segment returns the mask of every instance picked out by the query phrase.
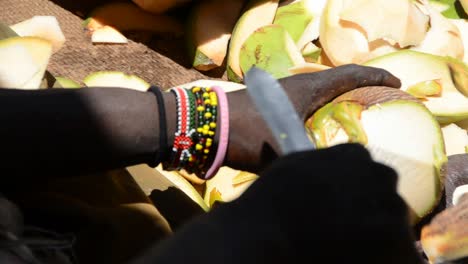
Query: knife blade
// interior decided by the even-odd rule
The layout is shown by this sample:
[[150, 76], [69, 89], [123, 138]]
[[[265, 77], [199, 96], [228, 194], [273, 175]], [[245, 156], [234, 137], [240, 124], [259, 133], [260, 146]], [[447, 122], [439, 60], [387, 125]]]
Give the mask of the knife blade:
[[304, 125], [281, 85], [275, 78], [266, 72], [256, 67], [252, 67], [246, 74], [244, 81], [247, 87], [247, 92], [252, 99], [257, 109], [261, 114], [263, 118], [266, 122], [279, 146], [282, 155], [286, 155], [290, 153], [316, 149], [311, 140], [307, 136]]

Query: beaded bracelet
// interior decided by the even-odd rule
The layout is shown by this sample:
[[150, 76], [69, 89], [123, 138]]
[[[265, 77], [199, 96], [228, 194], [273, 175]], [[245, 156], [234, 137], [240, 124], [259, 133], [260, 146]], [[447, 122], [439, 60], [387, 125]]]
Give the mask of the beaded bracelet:
[[184, 160], [189, 160], [191, 155], [189, 151], [193, 144], [192, 135], [195, 131], [193, 124], [193, 113], [191, 105], [194, 106], [194, 104], [190, 104], [190, 100], [186, 90], [179, 88], [175, 88], [170, 90], [175, 94], [176, 98], [177, 112], [177, 128], [173, 145], [172, 151], [170, 157], [168, 161], [163, 163], [163, 170], [177, 170], [182, 168], [180, 164], [184, 164]]
[[218, 147], [215, 158], [211, 166], [208, 170], [205, 176], [205, 179], [209, 179], [213, 177], [217, 172], [222, 165], [226, 155], [228, 145], [229, 135], [229, 110], [227, 97], [225, 91], [220, 87], [217, 86], [212, 88], [216, 93], [219, 100], [220, 117], [219, 140]]
[[161, 161], [165, 159], [165, 153], [169, 147], [167, 143], [167, 139], [166, 122], [167, 124], [165, 106], [162, 92], [160, 88], [156, 86], [151, 86], [148, 91], [154, 94], [156, 98], [158, 107], [158, 111], [159, 119], [158, 118], [159, 126], [159, 145], [160, 149], [156, 154], [155, 160], [149, 164], [152, 167], [156, 167]]
[[214, 139], [216, 128], [217, 111], [218, 101], [216, 93], [209, 88], [193, 87], [189, 90], [195, 95], [196, 101], [197, 118], [196, 131], [194, 138], [195, 144], [191, 150], [192, 155], [190, 159], [189, 166], [185, 169], [191, 173], [195, 173], [198, 177], [203, 178], [203, 175], [206, 174], [207, 168]]

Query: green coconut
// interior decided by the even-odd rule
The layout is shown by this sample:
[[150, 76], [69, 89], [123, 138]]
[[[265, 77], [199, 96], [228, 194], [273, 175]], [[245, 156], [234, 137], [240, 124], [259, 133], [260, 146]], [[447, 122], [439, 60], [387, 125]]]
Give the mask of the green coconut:
[[289, 68], [305, 63], [305, 61], [289, 34], [283, 27], [274, 24], [262, 27], [253, 32], [245, 42], [241, 49], [240, 58], [240, 65], [243, 73], [246, 73], [251, 67], [255, 66], [264, 70], [272, 75], [276, 78], [282, 78], [290, 75]]
[[369, 151], [373, 159], [395, 169], [398, 175], [398, 192], [406, 202], [412, 217], [412, 223], [415, 224], [434, 209], [440, 200], [443, 189], [444, 175], [443, 167], [447, 160], [444, 147], [444, 141], [439, 124], [429, 110], [415, 98], [400, 90], [384, 87], [364, 87], [344, 94], [315, 112], [311, 118], [306, 121], [306, 129], [318, 148], [323, 148], [343, 143], [353, 142], [364, 145]]
[[243, 75], [240, 64], [240, 58], [241, 48], [246, 40], [254, 31], [263, 26], [271, 24], [274, 19], [278, 5], [279, 0], [250, 0], [245, 8], [243, 13], [237, 22], [233, 30], [228, 49], [227, 66], [227, 75], [229, 80], [235, 82], [242, 82], [243, 78]]

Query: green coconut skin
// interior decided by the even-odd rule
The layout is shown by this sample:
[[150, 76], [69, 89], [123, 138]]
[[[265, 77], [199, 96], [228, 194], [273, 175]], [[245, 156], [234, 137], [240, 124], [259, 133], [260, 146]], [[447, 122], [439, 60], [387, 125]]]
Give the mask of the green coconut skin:
[[[240, 64], [243, 73], [247, 73], [249, 69], [255, 66], [264, 70], [276, 78], [283, 78], [290, 75], [289, 68], [295, 66], [294, 58], [293, 57], [288, 49], [291, 45], [287, 41], [292, 41], [287, 31], [282, 27], [278, 25], [269, 25], [258, 29], [247, 39], [241, 49], [240, 58]], [[294, 44], [292, 48], [296, 48]]]
[[196, 48], [192, 66], [197, 69], [203, 69], [207, 70], [215, 68], [219, 66], [220, 65], [217, 65], [206, 55], [201, 51], [197, 49]]
[[432, 80], [424, 82], [421, 82], [409, 87], [406, 91], [408, 93], [417, 98], [419, 98], [423, 99], [429, 96], [436, 96], [440, 95], [441, 89], [442, 89], [440, 83], [436, 81]]
[[448, 18], [455, 19], [468, 19], [468, 16], [464, 9], [459, 0], [432, 0], [432, 2], [437, 3], [444, 4], [448, 6], [448, 8], [442, 12], [442, 16], [443, 15]]
[[80, 88], [81, 86], [80, 84], [70, 79], [63, 77], [56, 77], [56, 81], [54, 85], [54, 88]]
[[313, 21], [314, 15], [312, 14], [306, 9], [304, 0], [296, 2], [278, 8], [273, 24], [283, 26], [290, 35], [296, 44], [301, 37], [309, 23]]
[[317, 111], [306, 123], [306, 127], [315, 140], [317, 147], [322, 148], [329, 146], [325, 134], [327, 130], [334, 131], [336, 132], [339, 128], [343, 128], [346, 132], [349, 138], [349, 142], [358, 143], [365, 145], [367, 144], [367, 137], [360, 122], [360, 117], [364, 108], [361, 104], [346, 101], [342, 102], [336, 103], [333, 102], [326, 105]]
[[459, 60], [447, 56], [445, 58], [451, 74], [452, 80], [454, 84], [458, 91], [466, 97], [468, 97], [468, 66]]
[[[230, 42], [228, 48], [227, 62], [226, 71], [228, 80], [233, 82], [242, 83], [243, 81], [243, 76], [239, 76], [232, 68], [231, 65], [233, 60], [239, 60], [240, 55], [236, 59], [231, 50], [234, 44], [242, 46], [243, 43], [238, 43], [240, 36], [244, 35], [245, 28], [251, 27], [250, 25], [246, 25], [245, 21], [249, 17], [257, 15], [251, 10], [255, 7], [262, 4], [270, 2], [278, 4], [279, 0], [250, 0], [245, 7], [240, 18], [237, 22], [233, 30]], [[269, 24], [273, 22], [274, 17], [273, 16], [272, 20], [264, 24]]]
[[322, 49], [316, 46], [315, 44], [311, 43], [310, 45], [306, 45], [306, 47], [302, 50], [302, 54], [305, 60], [308, 62], [316, 63], [321, 55]]

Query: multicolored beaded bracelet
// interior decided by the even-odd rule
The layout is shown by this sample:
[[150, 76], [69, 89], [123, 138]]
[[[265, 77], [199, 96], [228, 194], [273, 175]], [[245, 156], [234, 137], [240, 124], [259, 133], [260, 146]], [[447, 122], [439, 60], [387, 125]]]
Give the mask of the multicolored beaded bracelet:
[[210, 179], [216, 174], [223, 163], [226, 155], [228, 145], [229, 135], [229, 110], [227, 96], [222, 88], [217, 86], [213, 88], [219, 100], [220, 118], [219, 116], [220, 122], [219, 133], [218, 146], [214, 160], [210, 167], [205, 175], [204, 179]]
[[189, 150], [193, 144], [192, 136], [195, 131], [193, 124], [193, 117], [191, 113], [193, 108], [190, 105], [194, 106], [194, 102], [190, 103], [189, 95], [185, 89], [175, 88], [170, 90], [175, 94], [176, 98], [177, 112], [177, 129], [175, 133], [175, 137], [172, 150], [170, 157], [168, 161], [163, 163], [163, 170], [177, 170], [182, 168], [181, 165], [185, 163], [183, 162], [190, 159], [191, 154]]
[[211, 151], [217, 126], [216, 122], [218, 101], [216, 93], [210, 88], [197, 87], [193, 87], [189, 90], [195, 95], [196, 101], [197, 119], [195, 139], [196, 143], [191, 150], [192, 155], [190, 159], [189, 165], [186, 170], [202, 178], [205, 173], [206, 173]]
[[195, 99], [196, 101], [195, 96], [191, 93], [184, 89], [183, 89], [187, 96], [188, 110], [187, 117], [188, 115], [188, 127], [189, 133], [188, 131], [187, 136], [191, 138], [192, 143], [189, 147], [188, 149], [184, 150], [184, 155], [181, 156], [179, 164], [178, 169], [181, 169], [187, 166], [187, 164], [192, 156], [192, 154], [190, 150], [195, 143], [194, 139], [193, 138], [196, 131], [195, 132], [196, 116], [196, 111], [195, 106], [196, 104]]

